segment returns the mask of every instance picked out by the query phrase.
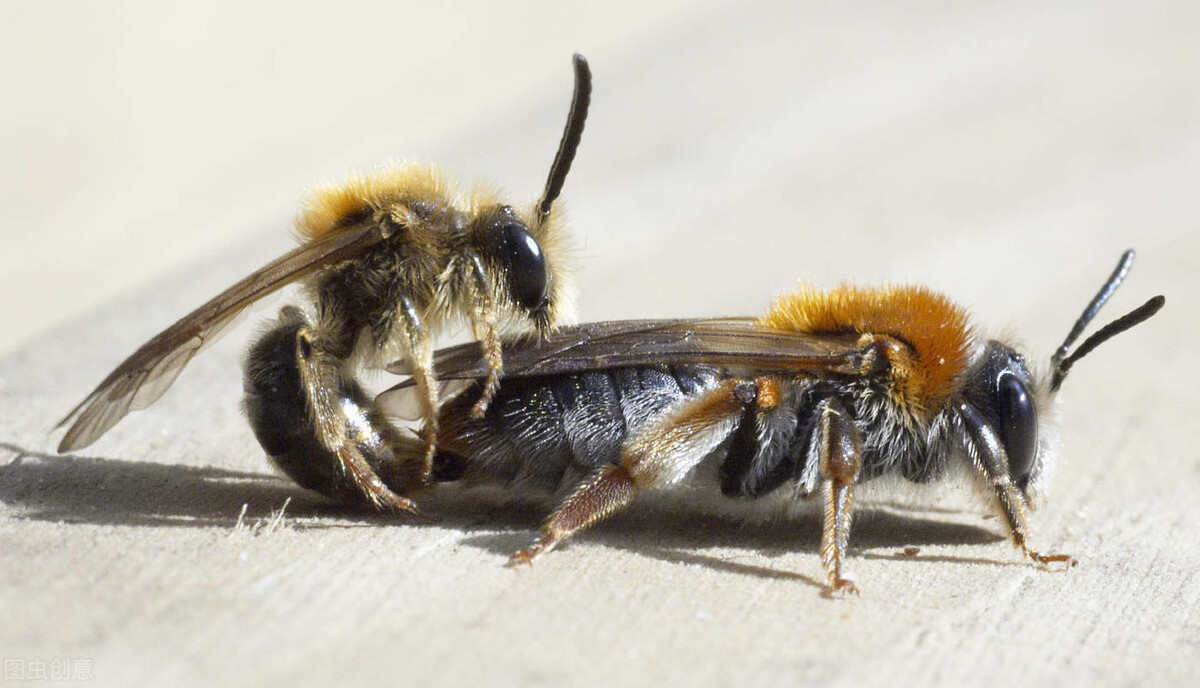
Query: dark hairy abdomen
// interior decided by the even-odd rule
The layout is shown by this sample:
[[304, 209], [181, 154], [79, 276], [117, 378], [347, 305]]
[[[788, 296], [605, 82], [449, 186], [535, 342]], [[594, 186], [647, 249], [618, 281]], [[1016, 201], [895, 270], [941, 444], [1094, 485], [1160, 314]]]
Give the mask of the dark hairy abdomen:
[[386, 484], [403, 493], [415, 482], [415, 465], [398, 459], [394, 450], [403, 444], [400, 435], [372, 405], [371, 397], [352, 378], [346, 377], [337, 381], [329, 391], [336, 397], [339, 416], [333, 419], [332, 447], [326, 445], [311, 418], [308, 398], [297, 363], [296, 346], [298, 334], [308, 326], [299, 311], [285, 309], [279, 324], [261, 334], [251, 347], [246, 360], [244, 374], [244, 410], [258, 441], [272, 461], [298, 484], [339, 502], [360, 504], [364, 499], [362, 491], [354, 485], [338, 452], [345, 448], [357, 452]]
[[321, 459], [328, 453], [319, 442], [309, 420], [304, 391], [296, 365], [295, 346], [297, 333], [305, 324], [299, 320], [289, 320], [261, 334], [251, 347], [245, 365], [244, 384], [245, 394], [243, 404], [251, 426], [259, 442], [271, 460], [301, 486], [321, 493], [337, 501], [349, 501], [355, 496], [354, 490], [347, 484], [334, 458]]
[[648, 422], [660, 418], [664, 410], [686, 397], [713, 386], [720, 377], [714, 369], [696, 366], [652, 366], [608, 370], [542, 378], [504, 379], [497, 396], [482, 419], [471, 418], [470, 410], [478, 398], [479, 387], [471, 387], [442, 409], [438, 457], [435, 463], [435, 479], [493, 483], [519, 488], [552, 491], [571, 485], [597, 468], [618, 462], [624, 440]]

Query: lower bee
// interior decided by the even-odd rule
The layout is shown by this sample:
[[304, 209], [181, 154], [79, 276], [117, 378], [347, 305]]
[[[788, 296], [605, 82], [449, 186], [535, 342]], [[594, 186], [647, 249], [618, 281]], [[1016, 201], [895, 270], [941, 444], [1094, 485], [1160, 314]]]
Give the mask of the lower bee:
[[[1066, 554], [1043, 554], [1030, 546], [1027, 513], [1058, 452], [1040, 424], [1072, 366], [1104, 341], [1152, 317], [1166, 302], [1160, 295], [1097, 331], [1069, 354], [1070, 348], [1130, 270], [1134, 252], [1128, 251], [1041, 374], [1012, 345], [996, 340], [978, 341], [963, 309], [943, 296], [920, 287], [802, 289], [780, 297], [762, 318], [605, 322], [561, 329], [545, 340], [511, 342], [505, 349], [505, 385], [483, 418], [470, 414], [473, 390], [485, 385], [488, 367], [477, 344], [442, 350], [434, 360], [440, 378], [470, 380], [475, 387], [441, 406], [435, 480], [498, 484], [513, 489], [536, 489], [565, 495], [531, 546], [512, 555], [511, 564], [528, 563], [576, 533], [631, 503], [640, 493], [677, 484], [704, 462], [713, 462], [723, 496], [750, 501], [775, 492], [796, 500], [820, 493], [824, 508], [821, 559], [831, 592], [858, 593], [844, 568], [856, 485], [892, 473], [919, 484], [943, 477], [954, 463], [967, 464], [993, 496], [1015, 546], [1034, 563], [1074, 565]], [[405, 382], [379, 396], [383, 410], [412, 390]]]
[[303, 282], [309, 308], [285, 308], [277, 325], [252, 345], [245, 372], [246, 408], [254, 432], [272, 459], [298, 483], [337, 498], [363, 500], [379, 508], [416, 511], [412, 502], [382, 481], [375, 468], [395, 432], [379, 415], [353, 378], [354, 371], [403, 358], [414, 375], [429, 445], [422, 460], [407, 475], [404, 489], [427, 481], [438, 431], [434, 411], [439, 387], [432, 373], [432, 339], [442, 327], [461, 319], [470, 322], [490, 368], [472, 411], [481, 416], [497, 391], [503, 362], [499, 332], [533, 331], [543, 334], [570, 313], [570, 289], [565, 268], [563, 218], [554, 208], [580, 141], [590, 100], [591, 75], [583, 56], [574, 56], [575, 89], [567, 123], [540, 199], [529, 208], [517, 209], [483, 189], [461, 198], [436, 168], [423, 164], [394, 164], [312, 192], [295, 226], [302, 245], [248, 276], [155, 336], [124, 361], [58, 425], [69, 425], [58, 449], [61, 453], [90, 445], [130, 411], [156, 402], [190, 360], [252, 303], [294, 282]]

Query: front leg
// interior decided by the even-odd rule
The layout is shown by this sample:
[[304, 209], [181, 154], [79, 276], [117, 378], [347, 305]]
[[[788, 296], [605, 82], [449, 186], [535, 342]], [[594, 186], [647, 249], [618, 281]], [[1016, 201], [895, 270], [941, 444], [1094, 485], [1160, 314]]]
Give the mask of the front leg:
[[502, 346], [498, 331], [498, 319], [489, 278], [480, 258], [474, 253], [468, 252], [467, 257], [470, 276], [468, 282], [471, 293], [470, 301], [472, 305], [471, 319], [474, 336], [482, 345], [484, 359], [488, 366], [488, 375], [484, 383], [480, 398], [472, 409], [471, 416], [477, 419], [482, 418], [498, 390], [502, 368]]
[[1024, 496], [1012, 481], [1009, 475], [1007, 455], [997, 433], [972, 406], [966, 403], [960, 403], [957, 410], [969, 440], [966, 448], [976, 468], [994, 491], [1007, 524], [1014, 544], [1028, 557], [1039, 564], [1062, 563], [1068, 566], [1077, 566], [1077, 561], [1068, 554], [1043, 555], [1028, 546], [1029, 530], [1026, 513], [1026, 501]]

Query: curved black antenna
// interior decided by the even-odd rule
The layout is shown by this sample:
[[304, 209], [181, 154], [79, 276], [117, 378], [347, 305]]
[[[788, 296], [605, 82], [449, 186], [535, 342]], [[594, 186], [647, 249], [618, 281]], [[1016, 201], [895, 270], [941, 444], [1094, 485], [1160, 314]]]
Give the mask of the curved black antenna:
[[1165, 298], [1162, 294], [1150, 299], [1141, 306], [1103, 327], [1087, 339], [1069, 356], [1056, 363], [1051, 386], [1051, 390], [1057, 390], [1060, 386], [1067, 373], [1074, 364], [1104, 342], [1113, 337], [1145, 321], [1157, 313], [1165, 304]]
[[1076, 340], [1102, 307], [1112, 295], [1131, 269], [1135, 253], [1132, 248], [1124, 252], [1114, 271], [1077, 320], [1063, 343], [1051, 358], [1051, 362], [1057, 368], [1061, 360], [1066, 357], [1069, 346]]
[[580, 142], [589, 107], [592, 87], [591, 74], [587, 61], [581, 54], [574, 54], [573, 59], [575, 74], [575, 87], [567, 122], [555, 157], [547, 179], [542, 197], [537, 206], [537, 222], [539, 226], [544, 223], [550, 212], [552, 205], [560, 194]]
[[1127, 275], [1132, 265], [1134, 252], [1131, 248], [1123, 254], [1115, 270], [1086, 308], [1071, 330], [1064, 342], [1051, 358], [1053, 373], [1050, 387], [1052, 391], [1057, 391], [1073, 365], [1104, 342], [1152, 317], [1165, 305], [1165, 297], [1161, 295], [1153, 297], [1139, 307], [1106, 325], [1089, 337], [1071, 354], [1067, 354], [1068, 348], [1076, 340]]

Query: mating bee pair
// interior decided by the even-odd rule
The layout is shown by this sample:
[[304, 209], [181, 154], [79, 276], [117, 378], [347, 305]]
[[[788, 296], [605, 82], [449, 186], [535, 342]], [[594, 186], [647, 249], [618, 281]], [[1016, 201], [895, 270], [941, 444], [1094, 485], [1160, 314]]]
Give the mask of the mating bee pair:
[[[416, 513], [413, 495], [440, 482], [487, 483], [566, 494], [530, 547], [514, 555], [512, 563], [528, 562], [574, 533], [630, 503], [640, 492], [677, 484], [703, 462], [715, 462], [721, 494], [739, 500], [781, 493], [798, 499], [822, 492], [825, 517], [821, 553], [831, 590], [855, 591], [844, 569], [855, 484], [890, 473], [919, 483], [939, 478], [953, 462], [967, 462], [994, 493], [1015, 545], [1037, 563], [1069, 562], [1067, 555], [1044, 555], [1029, 547], [1026, 512], [1057, 451], [1038, 427], [1071, 365], [1106, 339], [1150, 317], [1164, 304], [1161, 295], [1100, 330], [1068, 355], [1071, 346], [1127, 273], [1133, 256], [1128, 252], [1052, 358], [1049, 374], [1039, 376], [1011, 345], [977, 340], [962, 308], [923, 287], [802, 290], [781, 297], [763, 317], [597, 323], [553, 329], [571, 314], [563, 222], [554, 207], [579, 144], [590, 100], [591, 76], [585, 59], [576, 55], [574, 96], [565, 130], [540, 200], [523, 211], [481, 192], [459, 199], [432, 166], [396, 165], [314, 192], [297, 224], [302, 245], [226, 290], [143, 345], [65, 418], [60, 453], [88, 446], [129, 412], [153, 404], [194, 356], [251, 303], [295, 281], [306, 287], [306, 308], [284, 307], [276, 325], [252, 344], [245, 368], [245, 408], [255, 434], [271, 459], [297, 483], [336, 500]], [[374, 399], [354, 379], [357, 369], [385, 367], [412, 378]], [[434, 354], [431, 342], [444, 325], [466, 320], [478, 341]], [[388, 418], [414, 410], [424, 420], [418, 438], [397, 429]]]

